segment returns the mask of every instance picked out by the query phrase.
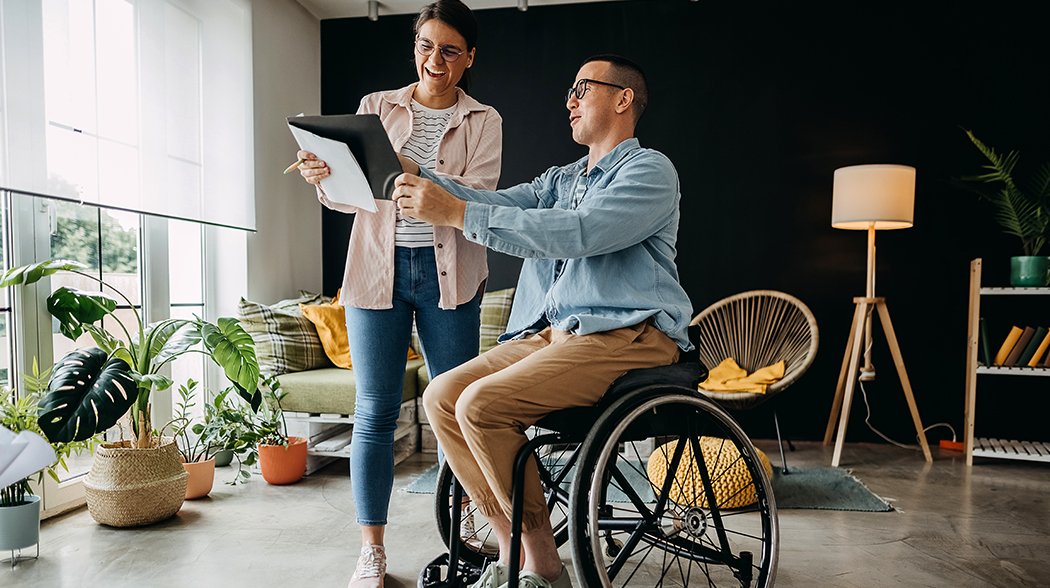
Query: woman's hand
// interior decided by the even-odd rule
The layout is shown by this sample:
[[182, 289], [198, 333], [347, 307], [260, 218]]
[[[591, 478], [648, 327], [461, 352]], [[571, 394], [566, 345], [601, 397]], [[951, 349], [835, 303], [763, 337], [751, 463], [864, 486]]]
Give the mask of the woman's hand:
[[301, 150], [296, 153], [298, 158], [304, 160], [299, 166], [299, 171], [305, 181], [316, 186], [319, 186], [320, 181], [330, 175], [330, 169], [325, 162], [317, 159], [316, 155], [307, 151]]
[[404, 173], [418, 176], [420, 173], [420, 168], [414, 161], [399, 153], [397, 156], [400, 161], [402, 169]]

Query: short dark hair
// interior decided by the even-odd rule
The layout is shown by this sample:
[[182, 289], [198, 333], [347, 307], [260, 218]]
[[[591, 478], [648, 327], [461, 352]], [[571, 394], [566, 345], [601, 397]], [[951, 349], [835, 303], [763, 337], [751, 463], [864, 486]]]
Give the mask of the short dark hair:
[[640, 119], [648, 103], [648, 86], [645, 73], [637, 63], [625, 57], [614, 54], [601, 54], [587, 58], [580, 66], [593, 62], [605, 62], [611, 64], [610, 71], [612, 79], [607, 81], [632, 89], [634, 94], [633, 109], [635, 117], [635, 124]]
[[[429, 20], [436, 19], [450, 26], [463, 36], [466, 42], [468, 52], [476, 47], [478, 36], [478, 25], [473, 13], [469, 7], [459, 0], [438, 0], [422, 8], [414, 24], [414, 33], [417, 37], [421, 28]], [[457, 86], [469, 92], [469, 71], [465, 71]]]

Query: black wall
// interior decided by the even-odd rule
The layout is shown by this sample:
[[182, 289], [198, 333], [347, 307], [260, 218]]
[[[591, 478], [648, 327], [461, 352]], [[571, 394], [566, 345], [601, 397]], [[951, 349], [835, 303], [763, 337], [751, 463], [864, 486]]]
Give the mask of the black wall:
[[[991, 146], [1022, 151], [1022, 166], [1050, 159], [1050, 86], [1044, 21], [1036, 13], [1037, 3], [882, 2], [878, 3], [637, 0], [476, 12], [482, 30], [470, 93], [498, 109], [504, 119], [503, 187], [531, 179], [549, 166], [578, 159], [586, 151], [572, 142], [562, 97], [583, 58], [599, 52], [619, 52], [643, 64], [650, 78], [652, 101], [637, 133], [642, 144], [666, 152], [680, 171], [682, 197], [678, 263], [683, 283], [697, 311], [724, 296], [748, 289], [778, 289], [797, 295], [813, 309], [821, 330], [820, 354], [809, 372], [774, 404], [790, 437], [819, 438], [823, 434], [853, 310], [852, 298], [864, 292], [865, 234], [830, 228], [832, 175], [838, 166], [869, 163], [902, 163], [918, 168], [914, 229], [878, 233], [877, 295], [886, 296], [925, 424], [948, 421], [962, 434], [969, 259], [985, 257], [986, 283], [1005, 284], [1008, 256], [1021, 254], [1019, 243], [1001, 233], [987, 206], [949, 184], [951, 178], [975, 172], [981, 160], [960, 129], [971, 128]], [[411, 15], [322, 21], [322, 109], [325, 114], [352, 113], [367, 92], [400, 87], [413, 81]], [[1039, 438], [1046, 415], [1032, 409], [1050, 389], [1050, 379], [981, 377], [977, 434]], [[878, 332], [873, 355], [879, 378], [867, 387], [875, 425], [901, 441], [915, 441], [884, 338]], [[1050, 298], [986, 302], [993, 348], [1013, 323], [1050, 325]], [[335, 291], [341, 278], [351, 218], [324, 211], [325, 291]], [[519, 261], [495, 254], [489, 259], [495, 287], [512, 284]], [[768, 407], [741, 418], [756, 437], [773, 434]], [[863, 424], [864, 404], [858, 397], [848, 437], [853, 440], [876, 439]], [[947, 429], [936, 429], [930, 439], [948, 437]]]

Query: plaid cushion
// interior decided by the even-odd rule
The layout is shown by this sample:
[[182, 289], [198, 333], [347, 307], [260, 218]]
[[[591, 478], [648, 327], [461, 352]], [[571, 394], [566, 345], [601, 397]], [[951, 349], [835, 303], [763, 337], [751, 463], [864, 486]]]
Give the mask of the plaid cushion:
[[261, 373], [265, 376], [277, 375], [331, 366], [314, 325], [302, 315], [299, 304], [314, 304], [322, 302], [326, 298], [319, 295], [301, 292], [302, 296], [294, 299], [283, 300], [269, 306], [241, 298], [238, 308], [238, 317], [242, 326], [253, 338]]
[[485, 293], [481, 302], [481, 313], [479, 353], [483, 353], [495, 347], [499, 336], [506, 332], [511, 310], [515, 289], [508, 288], [501, 290]]
[[[506, 289], [484, 293], [480, 306], [480, 330], [479, 353], [483, 353], [496, 346], [498, 337], [506, 331], [515, 290], [513, 287]], [[412, 348], [421, 353], [422, 349], [415, 324], [413, 324], [411, 343]]]

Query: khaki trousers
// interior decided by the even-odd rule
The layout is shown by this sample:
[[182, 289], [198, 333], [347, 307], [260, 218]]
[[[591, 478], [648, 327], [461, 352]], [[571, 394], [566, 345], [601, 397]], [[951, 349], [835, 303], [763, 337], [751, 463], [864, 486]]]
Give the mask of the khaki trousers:
[[[423, 402], [428, 419], [452, 469], [477, 508], [488, 518], [500, 513], [511, 519], [513, 463], [518, 450], [528, 441], [524, 431], [547, 414], [566, 408], [595, 405], [614, 380], [629, 370], [667, 365], [677, 362], [679, 351], [673, 340], [646, 321], [633, 326], [596, 334], [578, 335], [550, 328], [523, 339], [506, 342], [470, 361], [435, 378], [424, 391]], [[535, 529], [549, 516], [534, 460], [527, 470], [524, 503], [523, 530]]]

